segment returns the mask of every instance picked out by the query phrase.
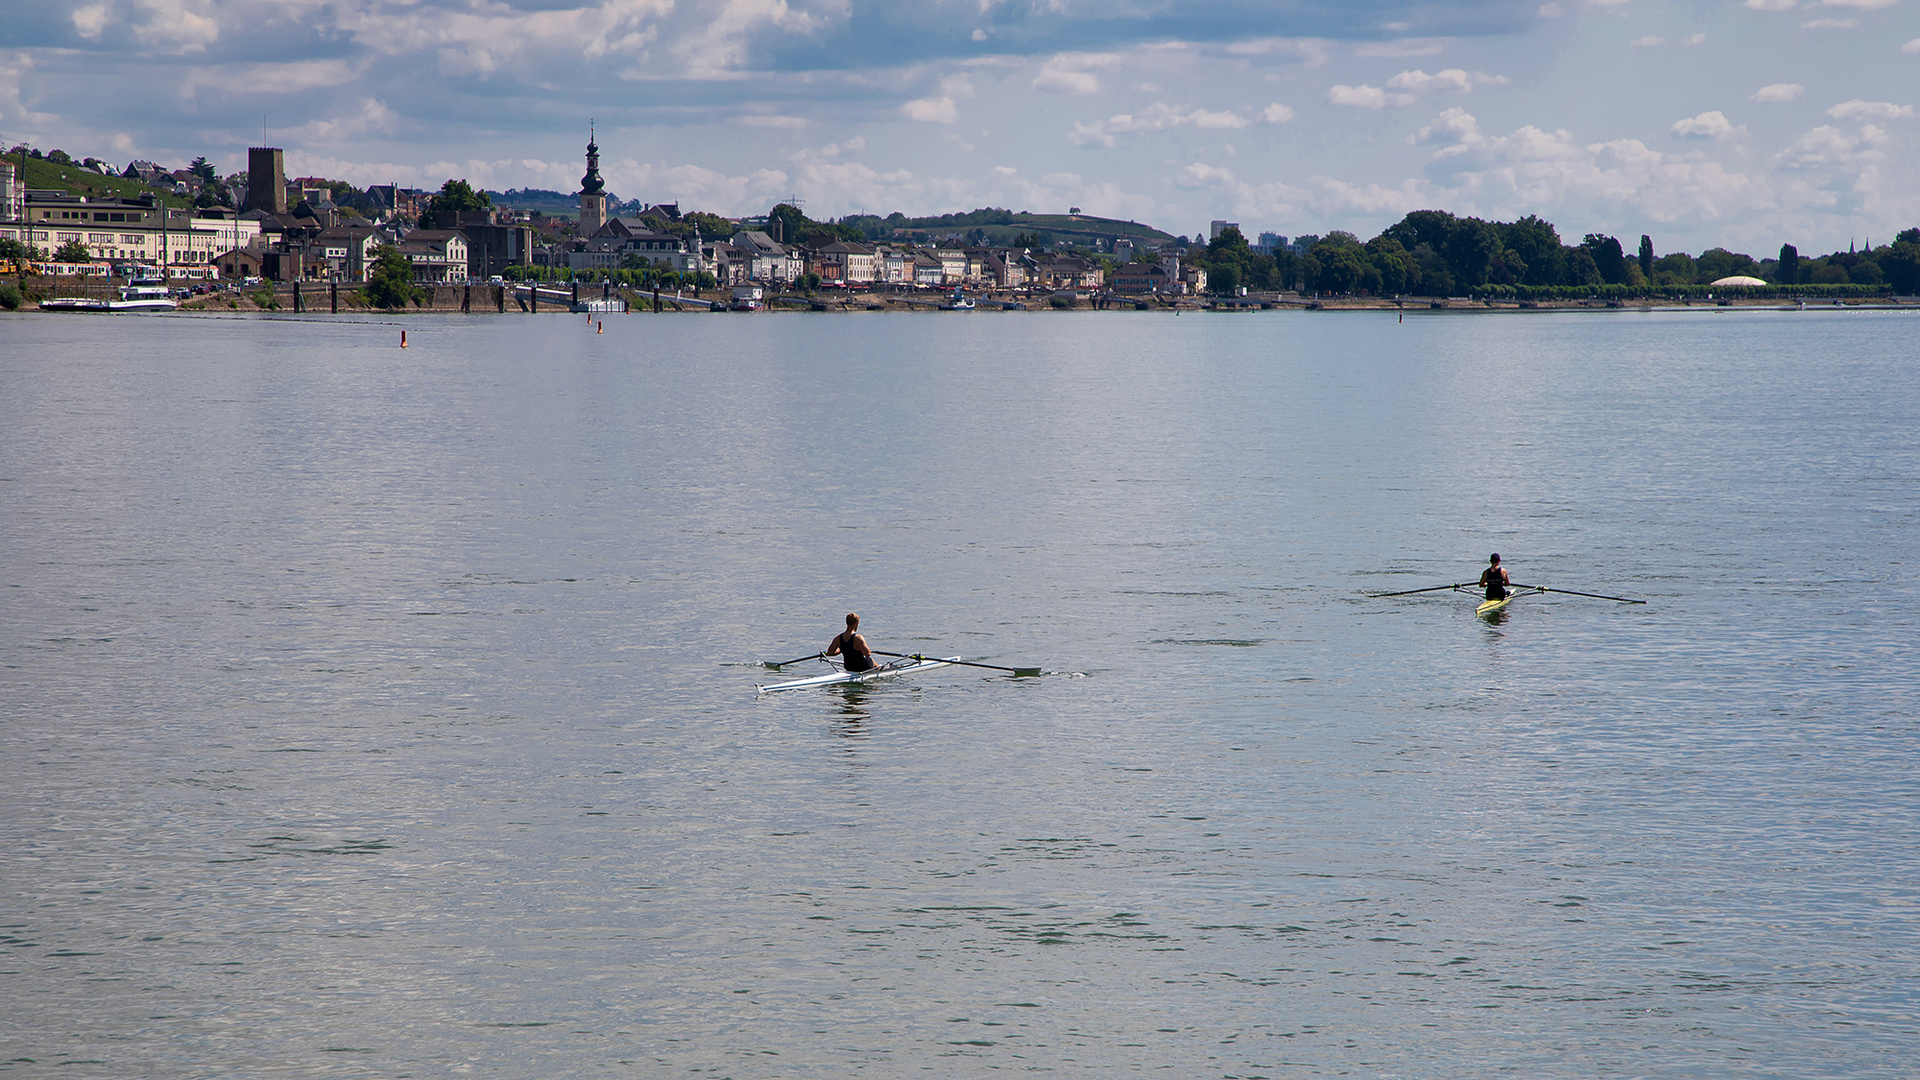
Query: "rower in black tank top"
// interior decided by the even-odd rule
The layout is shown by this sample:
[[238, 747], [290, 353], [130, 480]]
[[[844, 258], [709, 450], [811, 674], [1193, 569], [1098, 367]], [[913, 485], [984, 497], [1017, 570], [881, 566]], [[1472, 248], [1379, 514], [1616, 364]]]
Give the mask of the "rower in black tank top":
[[1505, 599], [1507, 595], [1507, 587], [1510, 583], [1507, 573], [1500, 564], [1500, 556], [1496, 553], [1490, 556], [1490, 564], [1480, 577], [1480, 584], [1486, 588], [1485, 596], [1488, 601]]
[[852, 674], [873, 669], [876, 665], [869, 647], [863, 636], [858, 632], [859, 616], [855, 613], [849, 613], [846, 617], [846, 630], [836, 636], [825, 651], [826, 656], [842, 655], [844, 659], [844, 669]]

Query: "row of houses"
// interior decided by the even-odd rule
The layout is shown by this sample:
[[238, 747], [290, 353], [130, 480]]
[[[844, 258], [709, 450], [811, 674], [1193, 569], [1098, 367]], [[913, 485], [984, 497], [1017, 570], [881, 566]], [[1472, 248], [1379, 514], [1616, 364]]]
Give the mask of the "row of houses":
[[162, 268], [178, 276], [201, 276], [210, 270], [227, 279], [364, 282], [382, 245], [393, 245], [410, 262], [416, 282], [453, 285], [503, 275], [510, 266], [541, 265], [584, 271], [650, 268], [709, 274], [722, 285], [760, 284], [786, 287], [811, 274], [824, 286], [1077, 290], [1175, 294], [1204, 289], [1204, 272], [1174, 258], [1122, 266], [1109, 279], [1103, 264], [1083, 256], [984, 246], [943, 247], [840, 241], [816, 245], [785, 245], [764, 231], [744, 230], [727, 239], [676, 236], [659, 230], [653, 218], [610, 217], [591, 238], [541, 247], [534, 229], [493, 211], [447, 215], [415, 229], [324, 210], [312, 216], [214, 210], [191, 212], [168, 210], [151, 194], [131, 199], [94, 199], [62, 192], [28, 191], [23, 221], [0, 222], [0, 238], [13, 238], [51, 250], [69, 241], [84, 243], [93, 258], [104, 262]]
[[810, 274], [827, 287], [961, 287], [995, 289], [1103, 290], [1171, 294], [1204, 289], [1204, 270], [1181, 266], [1177, 257], [1127, 267], [1110, 283], [1103, 263], [1080, 255], [981, 246], [945, 247], [839, 241], [817, 245], [787, 245], [763, 231], [743, 230], [729, 239], [683, 238], [659, 231], [652, 219], [611, 217], [590, 238], [537, 252], [536, 264], [589, 271], [650, 267], [711, 274], [721, 285], [757, 284], [787, 286]]
[[286, 228], [262, 234], [265, 242], [225, 252], [214, 261], [222, 277], [240, 279], [255, 277], [278, 281], [334, 281], [357, 284], [366, 281], [382, 245], [392, 245], [411, 263], [413, 281], [424, 284], [457, 284], [472, 280], [471, 261], [473, 247], [465, 233], [457, 229], [400, 229], [369, 225], [339, 225], [314, 228]]

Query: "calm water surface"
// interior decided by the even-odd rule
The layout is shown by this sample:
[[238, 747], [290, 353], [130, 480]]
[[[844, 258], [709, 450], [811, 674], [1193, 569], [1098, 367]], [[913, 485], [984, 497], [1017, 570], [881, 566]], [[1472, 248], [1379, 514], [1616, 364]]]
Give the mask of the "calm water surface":
[[[1907, 1077], [1920, 1057], [1920, 791], [1913, 764], [1920, 739], [1920, 365], [1915, 314], [1709, 312], [1494, 317], [1288, 314], [658, 317], [418, 318], [399, 323], [0, 315], [0, 1072], [28, 1077], [823, 1076]], [[877, 646], [1061, 671], [1024, 681], [957, 668], [867, 687], [756, 697], [760, 666], [822, 647], [852, 609]], [[1520, 582], [1648, 599], [1648, 604], [1528, 596], [1491, 624], [1453, 593], [1378, 601], [1364, 594], [1472, 579], [1496, 549]]]

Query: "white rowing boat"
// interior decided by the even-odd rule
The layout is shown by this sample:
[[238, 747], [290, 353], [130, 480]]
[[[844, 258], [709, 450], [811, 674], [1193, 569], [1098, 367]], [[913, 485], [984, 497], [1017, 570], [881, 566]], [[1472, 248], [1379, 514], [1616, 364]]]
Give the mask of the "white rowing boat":
[[959, 656], [948, 658], [905, 658], [861, 672], [850, 673], [841, 668], [839, 660], [828, 660], [836, 669], [828, 674], [759, 686], [757, 690], [761, 693], [836, 685], [859, 684], [935, 668], [950, 666], [961, 661]]

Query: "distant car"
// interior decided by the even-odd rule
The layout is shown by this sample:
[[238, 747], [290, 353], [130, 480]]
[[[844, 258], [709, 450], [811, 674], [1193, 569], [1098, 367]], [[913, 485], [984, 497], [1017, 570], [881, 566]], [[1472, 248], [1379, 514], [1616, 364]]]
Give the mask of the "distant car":
[[500, 275], [494, 275], [489, 278], [489, 284], [504, 284], [504, 278]]
[[243, 279], [243, 284], [247, 286], [256, 286], [263, 283], [263, 279], [256, 276], [248, 276]]

